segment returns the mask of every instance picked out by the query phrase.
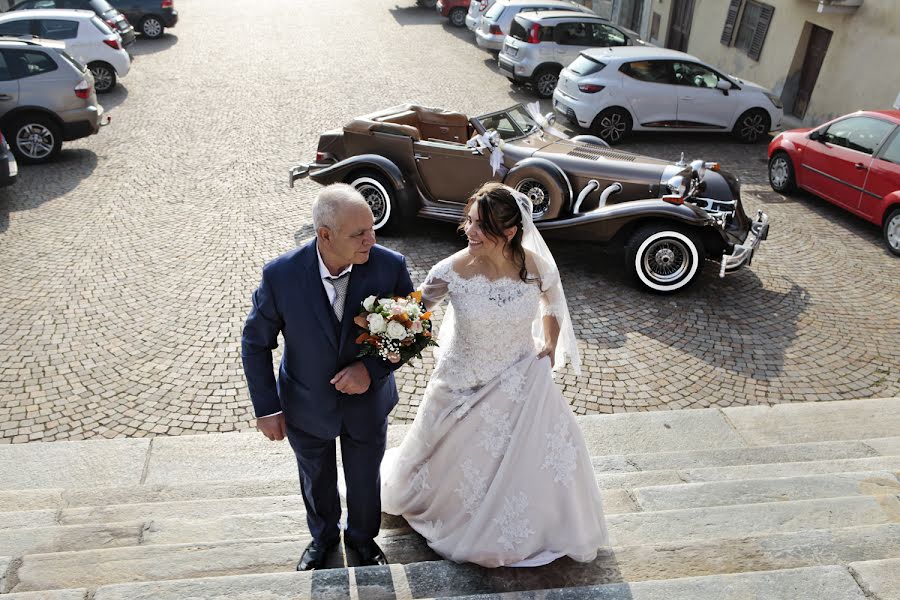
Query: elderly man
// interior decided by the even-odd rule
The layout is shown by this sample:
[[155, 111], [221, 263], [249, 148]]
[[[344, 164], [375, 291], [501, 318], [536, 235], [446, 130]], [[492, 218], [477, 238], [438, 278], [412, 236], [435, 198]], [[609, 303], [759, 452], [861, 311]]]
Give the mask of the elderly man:
[[[348, 517], [344, 541], [360, 565], [386, 564], [385, 556], [374, 540], [379, 531], [381, 514], [379, 469], [386, 445], [387, 417], [398, 399], [391, 365], [376, 357], [357, 358], [357, 326], [352, 322], [363, 300], [370, 295], [405, 295], [414, 291], [404, 256], [375, 244], [372, 212], [362, 196], [348, 184], [333, 184], [322, 189], [312, 207], [316, 239], [265, 264], [242, 335], [242, 361], [260, 432], [275, 442], [287, 437], [296, 455], [311, 541], [297, 565], [298, 571], [323, 568], [330, 554], [338, 548], [341, 509], [337, 485], [336, 438], [340, 439], [347, 493]], [[273, 374], [272, 357], [279, 333], [283, 333], [284, 349], [277, 380]]]

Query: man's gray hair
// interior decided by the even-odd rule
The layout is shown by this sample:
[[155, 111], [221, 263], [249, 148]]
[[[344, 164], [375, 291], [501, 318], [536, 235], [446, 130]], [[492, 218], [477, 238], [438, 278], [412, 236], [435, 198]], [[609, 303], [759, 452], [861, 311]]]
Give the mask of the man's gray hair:
[[353, 187], [344, 183], [336, 183], [324, 187], [317, 196], [312, 207], [313, 226], [317, 230], [321, 227], [326, 227], [333, 230], [337, 228], [342, 210], [352, 205], [360, 205], [369, 208], [368, 204], [360, 193]]

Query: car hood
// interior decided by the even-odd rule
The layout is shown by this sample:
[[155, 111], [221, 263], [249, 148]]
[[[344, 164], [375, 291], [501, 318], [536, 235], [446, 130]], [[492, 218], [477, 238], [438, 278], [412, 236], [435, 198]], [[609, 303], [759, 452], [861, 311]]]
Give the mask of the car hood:
[[749, 81], [738, 78], [732, 75], [729, 75], [729, 79], [730, 78], [744, 89], [750, 91], [755, 91], [761, 93], [770, 94], [772, 93], [769, 89], [754, 82]]
[[646, 177], [648, 182], [659, 183], [670, 162], [603, 146], [579, 142], [567, 139], [553, 141], [535, 149], [532, 156], [550, 160], [568, 172], [590, 176], [594, 174], [611, 172], [616, 173], [628, 173], [633, 177]]

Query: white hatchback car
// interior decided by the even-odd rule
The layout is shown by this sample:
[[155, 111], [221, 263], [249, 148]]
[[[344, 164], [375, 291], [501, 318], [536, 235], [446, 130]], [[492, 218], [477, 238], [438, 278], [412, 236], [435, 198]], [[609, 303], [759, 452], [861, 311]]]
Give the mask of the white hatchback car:
[[500, 51], [516, 15], [523, 11], [558, 10], [571, 10], [594, 14], [589, 8], [568, 0], [496, 0], [482, 16], [475, 31], [478, 46], [489, 50]]
[[553, 109], [572, 123], [587, 129], [610, 144], [620, 142], [633, 131], [729, 131], [746, 144], [763, 140], [768, 132], [780, 128], [783, 114], [780, 98], [759, 85], [724, 74], [693, 56], [677, 51], [646, 46], [586, 49], [566, 68], [561, 71], [553, 99]]
[[496, 0], [471, 0], [465, 22], [468, 29], [474, 32], [478, 27], [481, 17], [490, 7]]
[[34, 37], [65, 42], [66, 52], [78, 61], [88, 66], [94, 77], [96, 93], [110, 92], [115, 86], [118, 78], [124, 76], [129, 72], [132, 60], [130, 54], [123, 48], [121, 37], [116, 33], [99, 17], [93, 11], [61, 9], [36, 9], [24, 11], [16, 11], [0, 14], [0, 35], [29, 38]]

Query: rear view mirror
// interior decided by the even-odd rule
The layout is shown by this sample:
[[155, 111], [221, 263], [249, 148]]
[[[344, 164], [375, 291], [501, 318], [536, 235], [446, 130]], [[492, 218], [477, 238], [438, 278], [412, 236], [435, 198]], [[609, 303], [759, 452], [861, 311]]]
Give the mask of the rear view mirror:
[[716, 88], [721, 90], [726, 95], [728, 95], [729, 91], [732, 87], [731, 83], [723, 79], [719, 79], [716, 84]]
[[817, 130], [816, 130], [811, 132], [808, 136], [810, 140], [817, 141], [821, 139], [821, 135], [819, 131]]

